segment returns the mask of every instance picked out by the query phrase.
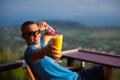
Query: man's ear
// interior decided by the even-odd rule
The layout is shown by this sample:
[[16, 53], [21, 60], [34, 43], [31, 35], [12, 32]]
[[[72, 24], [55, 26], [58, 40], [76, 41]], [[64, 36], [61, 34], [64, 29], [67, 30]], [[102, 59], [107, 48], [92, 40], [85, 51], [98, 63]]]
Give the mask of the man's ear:
[[21, 36], [24, 40], [25, 39], [25, 35], [23, 34], [21, 34]]

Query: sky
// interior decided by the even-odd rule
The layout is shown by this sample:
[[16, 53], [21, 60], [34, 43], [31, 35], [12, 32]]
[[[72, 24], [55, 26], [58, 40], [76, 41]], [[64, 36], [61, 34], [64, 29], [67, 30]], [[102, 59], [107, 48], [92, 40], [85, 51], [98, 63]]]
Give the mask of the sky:
[[49, 20], [62, 20], [67, 21], [65, 20], [73, 21], [77, 21], [90, 24], [105, 25], [109, 25], [113, 24], [114, 25], [120, 25], [120, 0], [0, 0], [0, 26], [7, 25], [12, 25], [21, 24], [25, 21], [30, 20], [34, 21]]

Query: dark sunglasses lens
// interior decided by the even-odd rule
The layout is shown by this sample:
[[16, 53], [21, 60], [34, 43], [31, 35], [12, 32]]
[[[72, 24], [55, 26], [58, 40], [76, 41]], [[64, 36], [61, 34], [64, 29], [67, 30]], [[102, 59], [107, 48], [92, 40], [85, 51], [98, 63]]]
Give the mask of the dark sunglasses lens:
[[25, 33], [29, 36], [35, 36], [36, 34], [40, 34], [41, 32], [42, 31], [38, 30], [34, 32]]
[[39, 30], [35, 32], [33, 33], [35, 34], [39, 34], [40, 32], [40, 30]]

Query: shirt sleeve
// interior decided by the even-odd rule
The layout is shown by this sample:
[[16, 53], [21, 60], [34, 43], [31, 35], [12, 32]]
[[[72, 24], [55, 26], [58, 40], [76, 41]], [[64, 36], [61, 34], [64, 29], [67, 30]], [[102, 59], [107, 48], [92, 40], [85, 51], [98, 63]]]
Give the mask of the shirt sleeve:
[[44, 46], [44, 42], [43, 38], [41, 38], [40, 42], [42, 49]]
[[25, 60], [29, 63], [30, 62], [32, 62], [32, 52], [37, 49], [36, 48], [35, 46], [29, 46], [26, 50], [24, 56]]

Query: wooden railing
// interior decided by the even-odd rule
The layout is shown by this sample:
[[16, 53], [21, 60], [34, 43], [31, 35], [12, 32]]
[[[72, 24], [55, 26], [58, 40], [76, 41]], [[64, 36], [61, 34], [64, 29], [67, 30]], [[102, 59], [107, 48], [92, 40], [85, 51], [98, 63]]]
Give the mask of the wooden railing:
[[24, 63], [24, 60], [19, 60], [21, 61], [12, 62], [1, 64], [0, 65], [0, 72], [6, 71], [19, 68], [22, 68]]
[[[102, 65], [109, 66], [113, 67], [120, 68], [120, 56], [106, 54], [95, 52], [83, 50], [77, 49], [73, 49], [75, 50], [70, 50], [64, 51], [62, 52], [63, 56], [67, 58], [71, 61], [75, 60], [76, 58], [76, 60], [85, 61], [93, 63], [101, 64]], [[72, 62], [69, 62], [68, 66], [69, 64], [69, 66], [73, 64]]]
[[104, 75], [104, 79], [107, 80], [114, 80], [112, 68], [114, 67], [115, 68], [120, 68], [120, 56], [110, 55], [97, 52], [87, 51], [85, 50], [75, 49], [73, 50], [63, 51], [63, 56], [67, 58], [67, 66], [74, 66], [74, 60], [80, 60], [81, 62], [81, 67], [85, 67], [85, 62], [89, 62], [99, 64], [103, 66], [103, 67], [104, 73], [103, 71]]
[[[89, 62], [99, 64], [103, 66], [104, 70], [104, 76], [105, 80], [114, 80], [112, 69], [114, 66], [114, 68], [118, 68], [119, 70], [120, 66], [120, 56], [119, 56], [104, 54], [96, 52], [82, 50], [76, 49], [72, 50], [70, 50], [64, 51], [62, 53], [64, 58], [67, 58], [67, 66], [71, 66], [70, 67], [74, 66], [74, 60], [80, 60], [80, 61], [82, 65], [80, 66], [84, 67], [85, 62]], [[19, 68], [23, 68], [23, 64], [25, 63], [24, 60], [19, 61], [13, 62], [2, 64], [0, 64], [0, 72], [7, 71], [13, 69]]]

